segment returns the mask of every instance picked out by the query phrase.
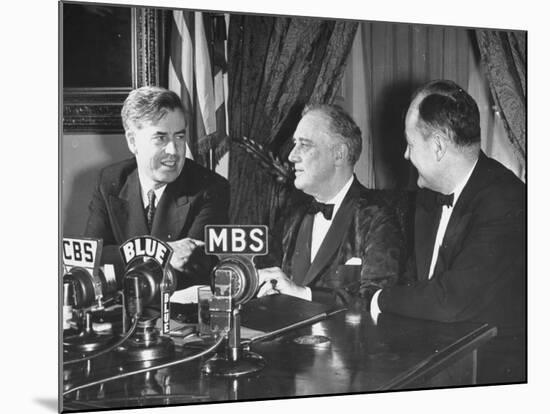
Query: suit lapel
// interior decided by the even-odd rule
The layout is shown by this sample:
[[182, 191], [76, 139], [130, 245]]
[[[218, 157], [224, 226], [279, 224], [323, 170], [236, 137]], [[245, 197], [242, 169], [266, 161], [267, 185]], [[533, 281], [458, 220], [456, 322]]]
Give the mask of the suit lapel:
[[285, 231], [283, 235], [282, 246], [283, 252], [282, 269], [287, 274], [292, 274], [292, 260], [296, 246], [296, 241], [301, 224], [305, 216], [309, 200], [308, 203], [303, 203], [296, 207], [296, 211], [285, 226]]
[[114, 220], [114, 226], [117, 230], [121, 243], [133, 237], [149, 233], [141, 196], [138, 174], [136, 168], [128, 177], [118, 196], [110, 195], [112, 213]]
[[138, 173], [136, 167], [128, 176], [119, 194], [109, 196], [114, 228], [119, 240], [123, 242], [133, 237], [150, 234], [164, 241], [179, 238], [188, 216], [191, 198], [186, 192], [189, 187], [185, 180], [189, 175], [183, 171], [178, 178], [167, 186], [157, 205], [151, 231], [149, 231], [144, 210]]
[[310, 214], [305, 214], [297, 232], [294, 253], [291, 260], [292, 265], [291, 272], [293, 281], [299, 285], [304, 285], [304, 281], [307, 273], [311, 265], [311, 242], [314, 217]]
[[485, 175], [488, 168], [488, 159], [483, 152], [481, 152], [478, 161], [470, 177], [458, 199], [451, 215], [444, 237], [436, 265], [436, 270], [441, 266], [445, 266], [445, 263], [439, 263], [447, 257], [446, 251], [451, 251], [458, 241], [460, 236], [465, 234], [465, 229], [469, 222], [472, 214], [472, 199], [478, 194], [480, 187], [484, 185], [485, 181]]
[[350, 223], [354, 215], [354, 210], [355, 202], [360, 188], [355, 178], [353, 183], [341, 204], [321, 245], [304, 279], [304, 285], [307, 285], [320, 276], [324, 268], [328, 265], [332, 263], [332, 256], [336, 253], [348, 231]]
[[188, 196], [179, 194], [178, 187], [175, 182], [169, 184], [158, 203], [152, 227], [151, 235], [162, 240], [175, 240], [179, 238], [189, 212], [190, 204], [190, 200]]

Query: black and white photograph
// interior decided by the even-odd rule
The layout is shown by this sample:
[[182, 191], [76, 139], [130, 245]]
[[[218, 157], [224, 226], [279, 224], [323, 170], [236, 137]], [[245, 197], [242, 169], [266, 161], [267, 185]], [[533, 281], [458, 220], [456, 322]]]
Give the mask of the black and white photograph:
[[526, 74], [527, 31], [500, 28], [481, 28], [118, 5], [60, 2], [62, 93], [62, 198], [61, 411], [146, 407], [499, 384], [526, 383]]
[[[37, 285], [27, 303], [35, 304], [33, 324], [48, 323], [31, 332], [33, 352], [57, 363], [41, 376], [55, 394], [34, 397], [34, 403], [47, 412], [168, 412], [172, 409], [253, 411], [367, 409], [402, 402], [396, 410], [465, 412], [497, 407], [519, 395], [506, 409], [522, 410], [545, 369], [532, 348], [537, 330], [545, 327], [544, 310], [534, 310], [532, 290], [544, 272], [531, 262], [542, 228], [533, 231], [532, 193], [544, 193], [544, 170], [532, 172], [538, 156], [528, 156], [527, 135], [533, 118], [531, 60], [542, 42], [529, 25], [505, 16], [467, 19], [468, 12], [452, 16], [454, 5], [428, 19], [391, 12], [369, 15], [368, 8], [319, 11], [316, 6], [260, 8], [247, 4], [185, 2], [57, 1], [57, 62], [57, 181], [57, 234], [46, 237], [57, 255], [50, 273], [47, 293]], [[41, 316], [36, 295], [48, 297], [50, 312]], [[32, 376], [41, 366], [30, 362], [16, 371]], [[48, 329], [57, 343], [40, 345], [41, 331]], [[29, 234], [33, 246], [40, 246], [46, 234]], [[26, 178], [39, 191], [39, 174]], [[42, 266], [26, 255], [28, 266]]]

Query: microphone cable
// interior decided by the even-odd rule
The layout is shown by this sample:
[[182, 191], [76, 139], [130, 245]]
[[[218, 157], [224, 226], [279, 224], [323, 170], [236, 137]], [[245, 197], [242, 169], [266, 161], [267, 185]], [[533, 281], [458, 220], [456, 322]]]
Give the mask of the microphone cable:
[[194, 355], [177, 360], [158, 365], [127, 372], [119, 374], [71, 388], [63, 392], [63, 396], [78, 390], [123, 378], [134, 375], [147, 372], [153, 370], [157, 370], [187, 362], [197, 359], [215, 350], [222, 342], [225, 338], [225, 334], [222, 334], [214, 344], [208, 348]]
[[63, 366], [77, 363], [82, 362], [98, 357], [107, 353], [111, 351], [119, 346], [127, 340], [135, 331], [138, 325], [139, 317], [134, 317], [133, 322], [129, 330], [125, 333], [123, 337], [113, 344], [100, 351], [81, 358], [65, 361], [63, 362]]

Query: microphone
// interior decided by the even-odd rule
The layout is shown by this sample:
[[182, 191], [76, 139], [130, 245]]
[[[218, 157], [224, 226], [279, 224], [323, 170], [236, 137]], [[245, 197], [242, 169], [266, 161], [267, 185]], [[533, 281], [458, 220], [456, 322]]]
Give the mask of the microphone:
[[70, 301], [73, 309], [84, 309], [96, 304], [101, 308], [106, 300], [113, 298], [117, 295], [117, 288], [116, 279], [112, 265], [105, 265], [104, 267], [97, 270], [97, 276], [94, 276], [92, 272], [82, 267], [74, 267], [64, 274], [63, 278], [64, 294], [64, 300]]
[[256, 255], [265, 255], [268, 251], [268, 230], [266, 226], [207, 225], [205, 229], [205, 253], [218, 256], [220, 260], [211, 273], [211, 286], [213, 294], [209, 302], [210, 320], [210, 327], [212, 331], [220, 336], [227, 336], [227, 342], [225, 352], [220, 352], [206, 361], [202, 368], [204, 374], [236, 377], [261, 370], [266, 365], [263, 357], [243, 347], [240, 336], [240, 314], [241, 306], [255, 297], [259, 288], [259, 276], [253, 260]]
[[124, 294], [126, 302], [126, 308], [129, 314], [133, 316], [137, 316], [142, 315], [146, 307], [160, 308], [161, 299], [161, 293], [165, 293], [170, 296], [175, 290], [175, 277], [170, 265], [165, 269], [156, 261], [146, 257], [140, 258], [129, 264], [123, 278]]
[[[125, 343], [118, 347], [117, 351], [124, 360], [130, 362], [148, 361], [166, 358], [172, 355], [174, 351], [173, 341], [169, 338], [170, 326], [170, 298], [176, 287], [176, 280], [175, 273], [170, 263], [172, 249], [168, 244], [151, 236], [140, 236], [129, 240], [119, 247], [125, 266], [124, 274], [122, 280], [125, 315], [138, 323], [135, 333], [131, 335]], [[161, 331], [155, 326], [160, 317], [162, 325]]]

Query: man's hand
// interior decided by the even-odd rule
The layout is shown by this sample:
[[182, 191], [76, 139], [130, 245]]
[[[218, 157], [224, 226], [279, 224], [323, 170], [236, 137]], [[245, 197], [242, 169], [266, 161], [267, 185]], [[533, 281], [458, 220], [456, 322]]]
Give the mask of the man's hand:
[[183, 271], [183, 267], [187, 262], [194, 249], [205, 244], [203, 241], [198, 240], [190, 238], [186, 238], [166, 243], [173, 249], [173, 253], [170, 262], [173, 268], [179, 271]]
[[260, 289], [257, 296], [260, 297], [271, 294], [274, 289], [280, 293], [305, 299], [309, 299], [309, 292], [307, 288], [302, 286], [297, 285], [290, 279], [287, 276], [279, 267], [272, 267], [270, 268], [262, 269], [258, 270], [259, 280], [261, 288]]

